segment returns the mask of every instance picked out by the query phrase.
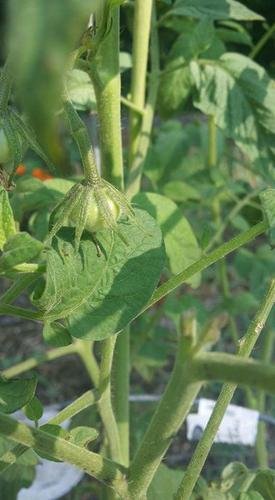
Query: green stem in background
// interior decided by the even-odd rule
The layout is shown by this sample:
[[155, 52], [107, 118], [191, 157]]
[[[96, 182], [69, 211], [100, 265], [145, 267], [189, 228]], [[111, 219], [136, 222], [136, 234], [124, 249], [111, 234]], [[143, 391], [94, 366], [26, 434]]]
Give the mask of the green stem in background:
[[217, 166], [217, 128], [215, 123], [215, 119], [214, 115], [209, 115], [208, 118], [208, 164], [209, 168], [212, 168]]
[[272, 36], [275, 32], [275, 22], [268, 30], [260, 39], [251, 51], [249, 55], [249, 56], [251, 59], [255, 59], [258, 55], [259, 53], [267, 42]]
[[[131, 102], [140, 109], [144, 109], [146, 94], [146, 78], [148, 62], [149, 41], [150, 37], [151, 20], [153, 0], [135, 0], [134, 20], [133, 31], [133, 40], [132, 57], [133, 63], [131, 79]], [[131, 110], [129, 118], [130, 124], [129, 157], [129, 168], [132, 169], [132, 163], [138, 150], [138, 146], [141, 123], [140, 116], [135, 112]]]
[[[226, 259], [223, 259], [220, 263], [220, 276], [223, 295], [225, 300], [226, 300], [230, 299], [232, 295], [230, 289], [230, 288], [227, 271]], [[231, 332], [232, 339], [236, 348], [238, 348], [238, 341], [239, 341], [236, 321], [233, 315], [230, 314], [229, 319], [229, 324]]]
[[141, 109], [138, 107], [128, 99], [122, 96], [121, 97], [121, 103], [128, 108], [132, 110], [141, 115], [144, 115], [145, 111], [144, 109]]
[[[71, 418], [83, 410], [95, 404], [97, 397], [95, 391], [88, 391], [78, 398], [72, 403], [58, 413], [46, 423], [51, 424], [59, 425], [65, 421]], [[0, 458], [0, 473], [2, 473], [15, 463], [18, 458], [29, 449], [29, 448], [21, 444], [19, 444], [12, 449], [5, 452]]]
[[[215, 117], [212, 115], [208, 115], [208, 167], [211, 169], [217, 167], [217, 128], [215, 122]], [[215, 223], [218, 228], [218, 230], [215, 235], [212, 239], [206, 250], [207, 251], [211, 248], [214, 242], [221, 243], [221, 238], [223, 233], [224, 227], [221, 221], [221, 209], [219, 197], [217, 196], [213, 203], [212, 209]], [[226, 260], [222, 259], [219, 263], [218, 271], [219, 279], [222, 290], [223, 295], [225, 299], [230, 298], [230, 292], [228, 280], [227, 275], [227, 269]], [[237, 347], [238, 338], [238, 334], [234, 317], [230, 315], [229, 319], [229, 323], [234, 343]]]
[[77, 446], [59, 437], [57, 437], [40, 430], [31, 428], [24, 424], [20, 423], [6, 415], [0, 414], [0, 434], [13, 441], [20, 444], [34, 449], [41, 453], [47, 453], [54, 458], [74, 465], [100, 481], [108, 483], [123, 498], [125, 498], [126, 484], [123, 469], [111, 461], [97, 454], [87, 450], [86, 448]]
[[139, 133], [134, 141], [134, 145], [136, 148], [135, 154], [131, 153], [133, 156], [131, 162], [127, 189], [128, 197], [132, 197], [139, 192], [140, 188], [143, 167], [149, 147], [152, 130], [159, 85], [159, 45], [156, 16], [156, 8], [153, 4], [152, 17], [152, 24], [150, 48], [151, 60], [151, 69], [148, 86], [148, 96], [141, 122]]
[[241, 211], [244, 206], [248, 204], [250, 200], [258, 195], [261, 190], [259, 189], [260, 190], [255, 190], [247, 194], [244, 198], [240, 199], [228, 214], [220, 225], [217, 231], [211, 239], [208, 244], [205, 251], [209, 252], [216, 243], [219, 243], [225, 230], [231, 221], [233, 221], [237, 214]]
[[[267, 443], [266, 426], [265, 422], [259, 421], [258, 424], [258, 429], [256, 442], [255, 449], [258, 464], [260, 468], [268, 468], [268, 453], [266, 443]], [[261, 359], [263, 363], [267, 363], [271, 362], [273, 349], [274, 335], [274, 331], [270, 328], [266, 333], [263, 339], [263, 343], [261, 355]], [[260, 391], [255, 396], [249, 390], [246, 394], [247, 403], [251, 408], [256, 409], [261, 413], [265, 413], [266, 397], [265, 391]]]
[[122, 462], [124, 466], [129, 466], [129, 427], [130, 411], [129, 404], [130, 382], [130, 327], [128, 326], [124, 331], [118, 334], [114, 353], [113, 372], [112, 378], [114, 390], [113, 404], [120, 438], [120, 443]]
[[77, 352], [75, 343], [71, 345], [50, 350], [43, 354], [39, 354], [35, 355], [30, 358], [15, 365], [2, 371], [1, 375], [7, 378], [17, 377], [19, 375], [36, 367], [45, 362], [51, 361], [67, 355], [74, 354]]
[[98, 387], [99, 383], [99, 368], [93, 352], [93, 342], [90, 342], [79, 340], [76, 343], [77, 348], [77, 352], [85, 367], [92, 383], [94, 387]]
[[120, 108], [121, 90], [119, 58], [119, 8], [116, 7], [112, 9], [112, 25], [109, 33], [100, 45], [98, 56], [97, 72], [94, 71], [92, 64], [90, 74], [95, 90], [99, 122], [100, 151], [101, 157], [101, 170], [103, 177], [113, 184], [119, 189], [123, 189], [123, 162], [122, 149], [121, 126], [121, 112]]
[[24, 275], [20, 277], [15, 281], [13, 283], [8, 289], [0, 298], [0, 304], [9, 304], [11, 303], [39, 277], [41, 273], [33, 273], [30, 275]]
[[[256, 455], [259, 467], [262, 468], [268, 468], [269, 464], [267, 445], [266, 446], [267, 440], [266, 426], [265, 422], [259, 421], [256, 442]], [[274, 331], [270, 329], [266, 332], [266, 335], [264, 341], [261, 359], [265, 363], [270, 363], [272, 358], [273, 347], [274, 337]], [[260, 413], [265, 413], [266, 407], [266, 391], [259, 391], [257, 404], [257, 408]]]
[[[177, 500], [188, 500], [198, 479], [211, 448], [216, 434], [223, 417], [238, 385], [225, 384], [221, 392], [203, 435], [196, 448], [191, 459], [190, 463], [185, 472], [183, 480], [178, 490], [176, 497]], [[274, 303], [275, 297], [275, 280], [272, 280], [270, 288], [263, 299], [256, 314], [254, 319], [250, 324], [246, 333], [240, 342], [239, 356], [246, 358], [249, 357], [256, 343], [268, 317]], [[241, 372], [239, 367], [235, 366], [231, 366], [232, 374], [240, 376]], [[212, 354], [212, 367], [208, 368], [204, 367], [208, 379], [209, 375], [209, 370], [212, 370], [214, 366], [213, 356], [220, 356]], [[238, 365], [240, 360], [236, 356], [232, 357]], [[245, 375], [248, 376], [248, 368], [247, 366]], [[225, 370], [221, 373], [225, 375]], [[254, 378], [255, 371], [252, 375]], [[260, 368], [263, 365], [259, 364]], [[229, 355], [222, 355], [227, 357]], [[221, 369], [223, 371], [224, 365]]]

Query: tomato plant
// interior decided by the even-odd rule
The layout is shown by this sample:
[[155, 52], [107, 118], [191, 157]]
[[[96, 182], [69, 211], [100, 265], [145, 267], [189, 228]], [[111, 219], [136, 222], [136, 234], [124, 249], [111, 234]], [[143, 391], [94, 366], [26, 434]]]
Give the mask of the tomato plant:
[[[31, 486], [39, 457], [76, 466], [86, 473], [88, 496], [94, 498], [173, 500], [228, 498], [238, 500], [275, 498], [274, 470], [265, 420], [271, 420], [274, 409], [275, 371], [273, 364], [275, 279], [275, 190], [274, 186], [275, 96], [272, 58], [261, 60], [262, 51], [273, 50], [275, 29], [256, 1], [250, 4], [233, 0], [67, 0], [66, 8], [59, 2], [9, 0], [7, 4], [9, 22], [5, 28], [7, 54], [3, 54], [0, 81], [0, 328], [16, 317], [22, 330], [18, 355], [24, 344], [24, 325], [33, 322], [41, 352], [17, 362], [8, 358], [0, 363], [0, 485], [6, 499], [14, 499], [22, 487]], [[81, 378], [78, 360], [86, 370], [88, 390], [70, 401], [45, 424], [43, 383], [55, 387], [51, 363], [43, 380], [43, 363], [62, 359]], [[242, 462], [229, 456], [234, 439], [223, 445], [220, 457], [214, 444], [223, 419], [230, 414], [232, 401], [246, 407], [257, 417], [252, 448]], [[206, 420], [190, 431], [193, 406], [210, 397], [215, 400]], [[187, 422], [188, 436], [199, 440], [195, 447], [182, 443], [182, 426]], [[218, 467], [214, 472], [208, 457], [211, 450]], [[181, 452], [177, 463], [173, 454], [179, 447]], [[147, 412], [138, 406], [149, 400]], [[66, 430], [60, 425], [69, 419], [71, 424]]]

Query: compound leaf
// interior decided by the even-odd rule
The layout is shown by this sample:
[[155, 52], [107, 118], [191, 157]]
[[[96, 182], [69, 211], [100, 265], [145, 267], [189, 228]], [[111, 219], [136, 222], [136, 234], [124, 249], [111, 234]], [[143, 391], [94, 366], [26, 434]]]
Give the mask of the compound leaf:
[[66, 318], [66, 325], [69, 332], [72, 336], [88, 340], [102, 339], [120, 331], [138, 314], [149, 300], [158, 282], [164, 263], [164, 252], [161, 232], [155, 221], [148, 213], [138, 210], [136, 214], [136, 221], [120, 222], [119, 229], [122, 237], [128, 242], [127, 246], [122, 240], [118, 234], [108, 230], [97, 233], [97, 238], [103, 253], [99, 258], [92, 236], [84, 232], [80, 246], [80, 251], [76, 252], [74, 246], [74, 230], [67, 228], [62, 230], [54, 240], [53, 246], [47, 253], [47, 270], [45, 278], [45, 285], [42, 294], [34, 294], [33, 300], [37, 307], [43, 311], [45, 320], [53, 321], [60, 318]]
[[260, 169], [265, 173], [272, 174], [275, 157], [275, 88], [271, 80], [263, 68], [245, 56], [235, 53], [226, 53], [217, 60], [209, 60], [193, 61], [189, 64], [196, 89], [196, 95], [194, 101], [194, 105], [207, 115], [213, 115], [216, 123], [224, 132], [227, 137], [233, 139], [252, 164], [253, 168]]

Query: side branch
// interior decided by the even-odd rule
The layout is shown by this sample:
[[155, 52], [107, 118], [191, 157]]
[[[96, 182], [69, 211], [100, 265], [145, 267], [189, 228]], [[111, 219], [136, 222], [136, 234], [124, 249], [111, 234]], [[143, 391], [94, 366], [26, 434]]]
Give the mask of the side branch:
[[222, 353], [203, 353], [194, 359], [192, 366], [192, 377], [198, 381], [213, 381], [211, 380], [233, 383], [239, 385], [248, 385], [258, 389], [264, 390], [271, 394], [275, 394], [275, 368], [273, 365], [263, 364], [261, 362], [250, 359], [245, 359], [234, 355]]
[[0, 434], [15, 442], [37, 450], [36, 452], [47, 453], [56, 459], [67, 462], [83, 470], [88, 474], [100, 481], [109, 484], [124, 499], [127, 488], [125, 478], [124, 469], [113, 462], [95, 453], [91, 452], [84, 448], [75, 445], [61, 438], [49, 434], [43, 431], [31, 428], [24, 424], [18, 422], [6, 415], [0, 413]]

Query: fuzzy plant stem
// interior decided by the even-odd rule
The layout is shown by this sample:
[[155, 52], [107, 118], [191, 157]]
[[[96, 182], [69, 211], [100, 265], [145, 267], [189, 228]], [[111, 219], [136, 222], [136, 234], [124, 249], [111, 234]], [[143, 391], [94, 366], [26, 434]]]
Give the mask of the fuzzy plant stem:
[[98, 53], [98, 63], [95, 69], [92, 63], [91, 67], [90, 74], [95, 90], [97, 105], [99, 124], [100, 151], [101, 159], [101, 168], [102, 176], [114, 185], [119, 189], [123, 189], [124, 182], [123, 177], [123, 162], [122, 149], [121, 126], [121, 111], [120, 107], [121, 89], [119, 59], [119, 8], [115, 6], [112, 10], [112, 23], [110, 31], [100, 45]]
[[[119, 8], [112, 8], [112, 24], [110, 32], [99, 47], [99, 62], [96, 73], [92, 65], [90, 73], [95, 89], [99, 123], [99, 128], [101, 163], [102, 176], [122, 191], [124, 186], [123, 160], [121, 130], [121, 111], [120, 107], [121, 89], [119, 59]], [[116, 444], [116, 455], [119, 450], [120, 462], [127, 466], [129, 461], [129, 374], [130, 370], [129, 361], [129, 327], [117, 336], [116, 343], [112, 339], [104, 341], [111, 344], [114, 350], [113, 357], [113, 366], [109, 366], [112, 377], [109, 381], [112, 385], [113, 401], [112, 405], [110, 386], [103, 400], [105, 406], [109, 408], [113, 423], [114, 433], [113, 437], [117, 441], [116, 433], [118, 428], [120, 445]], [[113, 410], [116, 416], [114, 422]]]
[[40, 271], [42, 272], [27, 274], [29, 275], [24, 275], [20, 277], [12, 283], [12, 284], [7, 290], [4, 294], [1, 295], [0, 300], [0, 304], [10, 304], [40, 276], [43, 271]]
[[120, 442], [117, 425], [113, 410], [111, 399], [111, 371], [116, 337], [114, 336], [101, 342], [101, 362], [99, 368], [92, 351], [92, 343], [88, 343], [84, 341], [78, 341], [77, 351], [90, 377], [92, 383], [97, 387], [99, 395], [98, 404], [98, 408], [105, 430], [108, 441], [111, 458], [121, 463], [122, 459], [120, 446]]
[[93, 185], [97, 184], [99, 179], [99, 175], [97, 169], [95, 158], [92, 148], [88, 133], [85, 125], [74, 108], [67, 95], [65, 93], [64, 106], [64, 110], [66, 121], [68, 125], [70, 132], [76, 143], [78, 147], [84, 169], [84, 173], [86, 181]]
[[11, 63], [11, 62], [8, 58], [2, 70], [0, 76], [0, 114], [4, 113], [7, 109], [8, 103], [10, 96], [12, 84]]
[[54, 458], [74, 465], [93, 477], [102, 482], [109, 484], [123, 498], [125, 498], [126, 485], [125, 476], [123, 469], [113, 462], [97, 454], [87, 450], [86, 448], [77, 446], [59, 437], [54, 436], [44, 431], [32, 428], [22, 423], [20, 423], [6, 415], [0, 413], [0, 434], [5, 437], [15, 442], [37, 450], [38, 453], [47, 453]]
[[7, 378], [17, 377], [17, 376], [38, 366], [43, 363], [54, 360], [67, 355], [76, 354], [77, 350], [75, 344], [71, 344], [71, 345], [50, 350], [43, 354], [34, 355], [26, 360], [19, 363], [13, 366], [2, 371], [0, 374]]
[[217, 127], [215, 123], [215, 119], [214, 115], [209, 115], [208, 118], [208, 164], [209, 168], [213, 168], [217, 166]]
[[95, 358], [93, 350], [93, 342], [89, 342], [81, 340], [78, 340], [75, 342], [77, 353], [82, 361], [90, 378], [92, 385], [97, 388], [99, 384], [99, 369], [98, 364]]
[[[258, 426], [255, 450], [256, 455], [259, 467], [262, 468], [268, 468], [269, 465], [268, 460], [267, 439], [266, 426], [265, 422], [258, 421]], [[258, 394], [254, 395], [251, 390], [246, 390], [246, 399], [248, 406], [259, 411], [261, 413], [265, 413], [266, 397], [266, 391], [259, 391]], [[274, 332], [270, 327], [267, 331], [263, 339], [263, 344], [261, 353], [260, 358], [263, 363], [270, 363], [272, 358], [274, 338]]]
[[[207, 268], [222, 259], [227, 255], [253, 240], [258, 236], [268, 230], [268, 225], [267, 221], [262, 221], [236, 236], [227, 242], [219, 246], [207, 255], [202, 256], [199, 260], [192, 264], [181, 272], [174, 276], [157, 288], [149, 302], [140, 314], [149, 308], [185, 282], [191, 277]], [[1, 313], [1, 306], [0, 311]]]
[[130, 467], [129, 474], [129, 490], [131, 497], [137, 500], [146, 498], [146, 492], [159, 465], [165, 453], [188, 413], [201, 387], [201, 382], [192, 382], [191, 361], [186, 359], [186, 338], [183, 334], [180, 338], [175, 362], [172, 374], [170, 380], [145, 434]]
[[116, 337], [112, 336], [101, 342], [101, 360], [99, 376], [99, 401], [98, 405], [100, 413], [105, 429], [110, 450], [110, 455], [112, 459], [122, 464], [122, 457], [120, 440], [120, 436], [112, 404], [111, 385], [111, 375]]
[[[185, 472], [183, 480], [178, 490], [176, 497], [177, 500], [188, 500], [198, 479], [213, 443], [216, 434], [223, 417], [237, 387], [237, 384], [225, 384], [216, 403], [212, 414], [203, 435], [196, 448], [189, 465]], [[240, 342], [238, 357], [248, 358], [249, 357], [257, 341], [273, 306], [275, 298], [275, 280], [272, 280], [270, 287], [262, 301], [256, 314], [254, 319], [250, 324], [248, 330]], [[238, 371], [238, 376], [240, 376], [240, 372], [235, 365], [235, 371]], [[231, 367], [233, 376], [234, 368]], [[212, 357], [213, 365], [214, 367], [214, 362]], [[238, 361], [236, 356], [236, 362]]]
[[[53, 417], [46, 423], [50, 424], [59, 425], [65, 421], [71, 418], [83, 410], [95, 404], [97, 399], [97, 394], [92, 390], [86, 392], [72, 403], [63, 409]], [[0, 473], [2, 473], [12, 465], [14, 464], [19, 457], [30, 448], [21, 444], [18, 444], [12, 449], [5, 452], [0, 458]]]
[[[133, 42], [132, 55], [133, 63], [131, 79], [131, 102], [140, 109], [144, 109], [146, 96], [146, 80], [148, 61], [149, 44], [151, 24], [151, 20], [153, 0], [135, 0], [134, 20], [133, 31]], [[129, 159], [129, 167], [132, 168], [132, 164], [138, 149], [139, 136], [141, 125], [141, 116], [131, 109], [129, 118], [130, 122]]]
[[[150, 55], [151, 69], [148, 84], [148, 95], [143, 114], [140, 116], [136, 113], [132, 112], [130, 116], [132, 116], [132, 121], [137, 123], [136, 131], [133, 138], [133, 143], [130, 144], [129, 148], [132, 148], [131, 157], [131, 163], [129, 172], [129, 176], [127, 188], [127, 194], [131, 199], [140, 189], [143, 168], [149, 147], [154, 118], [155, 110], [157, 99], [159, 84], [159, 61], [160, 57], [159, 50], [159, 45], [155, 5], [153, 5], [151, 23], [152, 27], [151, 31], [150, 50]], [[141, 25], [140, 30], [143, 35], [143, 28]], [[148, 60], [147, 52], [145, 59]], [[140, 126], [138, 128], [138, 122], [140, 122]], [[134, 93], [131, 98], [134, 99]], [[143, 101], [145, 100], [145, 95]]]
[[251, 59], [255, 59], [258, 55], [264, 46], [272, 36], [274, 34], [275, 30], [275, 23], [273, 23], [273, 24], [260, 39], [258, 42], [251, 51], [249, 55], [249, 56]]

